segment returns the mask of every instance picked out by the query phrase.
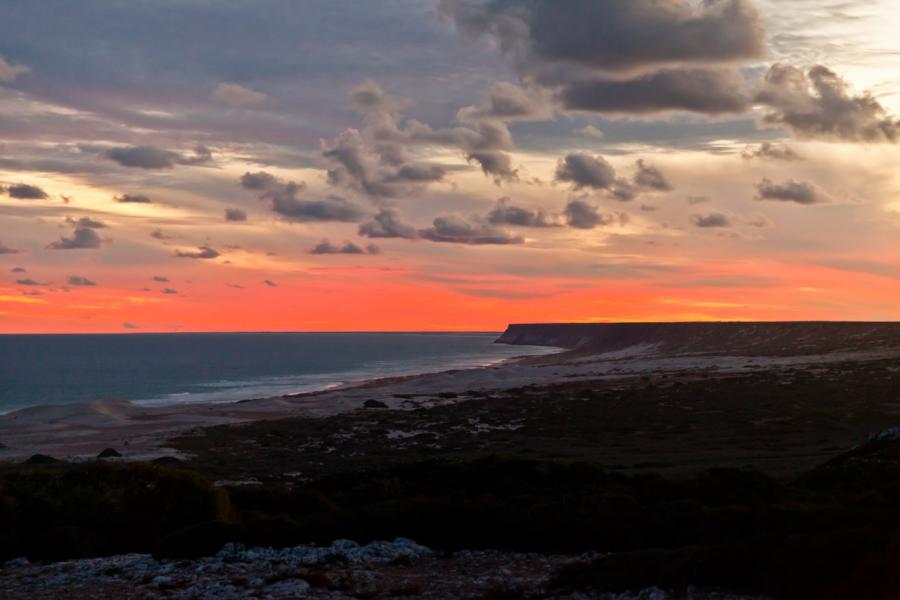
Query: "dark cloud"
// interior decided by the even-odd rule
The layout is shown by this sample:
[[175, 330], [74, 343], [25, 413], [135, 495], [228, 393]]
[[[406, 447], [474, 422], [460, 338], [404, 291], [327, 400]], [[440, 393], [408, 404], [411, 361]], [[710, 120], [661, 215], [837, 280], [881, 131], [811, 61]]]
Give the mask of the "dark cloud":
[[290, 181], [282, 181], [265, 172], [245, 173], [241, 178], [240, 182], [243, 187], [259, 193], [259, 198], [267, 202], [273, 211], [287, 221], [298, 222], [357, 222], [366, 215], [361, 208], [341, 197], [332, 195], [320, 200], [301, 199], [297, 196], [306, 188], [304, 183], [297, 183]]
[[154, 282], [167, 283], [170, 281], [167, 277], [162, 276], [155, 276], [152, 278]]
[[469, 162], [477, 162], [481, 167], [485, 175], [492, 176], [498, 184], [502, 181], [513, 181], [518, 179], [518, 174], [517, 170], [513, 169], [510, 156], [503, 152], [495, 150], [481, 150], [467, 153], [466, 158]]
[[128, 322], [123, 322], [122, 324], [122, 328], [127, 329], [137, 329], [140, 328], [136, 325], [132, 323]]
[[[20, 253], [20, 250], [13, 248], [7, 246], [0, 242], [0, 255], [9, 254], [16, 254]], [[14, 269], [13, 270], [14, 272], [18, 272]], [[21, 271], [24, 272], [24, 269]]]
[[745, 61], [764, 57], [765, 51], [765, 34], [761, 19], [749, 0], [707, 0], [698, 6], [686, 0], [569, 0], [563, 3], [553, 0], [526, 0], [522, 2], [495, 0], [480, 2], [469, 0], [440, 0], [441, 11], [455, 20], [458, 27], [473, 35], [487, 35], [497, 39], [501, 51], [513, 57], [519, 70], [532, 73], [544, 67], [563, 67], [574, 64], [594, 70], [615, 73], [629, 73], [676, 64], [702, 64]]
[[71, 237], [61, 237], [60, 240], [50, 243], [47, 247], [48, 249], [59, 250], [90, 249], [101, 248], [103, 241], [93, 227], [76, 226]]
[[789, 202], [806, 205], [828, 202], [830, 199], [829, 195], [813, 183], [791, 179], [781, 183], [774, 182], [766, 177], [757, 186], [757, 200], [767, 200]]
[[589, 188], [596, 189], [610, 189], [616, 182], [616, 174], [614, 168], [601, 156], [595, 157], [585, 153], [575, 153], [567, 155], [558, 163], [554, 177], [559, 181], [572, 183], [575, 189]]
[[168, 295], [174, 295], [178, 294], [177, 290], [176, 290], [172, 288], [163, 288], [160, 292], [161, 294]]
[[270, 287], [277, 287], [277, 284], [274, 282], [270, 280], [264, 280], [264, 284]]
[[240, 209], [232, 208], [225, 209], [224, 217], [226, 221], [231, 222], [242, 222], [247, 221], [247, 213]]
[[84, 277], [80, 276], [69, 276], [68, 279], [68, 284], [74, 286], [97, 286], [96, 282]]
[[419, 231], [421, 237], [429, 241], [476, 245], [497, 245], [520, 244], [524, 242], [524, 238], [510, 233], [489, 224], [469, 222], [460, 217], [451, 215], [434, 218], [433, 227]]
[[108, 226], [105, 222], [87, 217], [82, 217], [78, 219], [67, 217], [65, 220], [66, 223], [75, 227], [98, 229], [107, 228]]
[[572, 0], [562, 3], [551, 0], [483, 0], [441, 0], [440, 9], [470, 36], [488, 36], [513, 63], [521, 78], [557, 92], [565, 108], [607, 112], [637, 113], [682, 110], [713, 114], [743, 111], [748, 107], [743, 81], [735, 66], [764, 57], [766, 44], [762, 21], [749, 0], [706, 0], [699, 4], [683, 0]]
[[855, 96], [846, 82], [834, 72], [821, 65], [814, 66], [805, 71], [789, 65], [777, 64], [771, 67], [756, 97], [756, 101], [773, 109], [762, 118], [765, 124], [787, 126], [797, 137], [809, 139], [828, 139], [852, 142], [897, 142], [900, 137], [900, 121], [887, 113], [884, 107], [869, 92]]
[[593, 206], [582, 200], [573, 200], [568, 203], [564, 212], [567, 222], [569, 226], [578, 229], [592, 229], [601, 226], [606, 226], [614, 224], [624, 224], [629, 221], [627, 213], [601, 213], [597, 207]]
[[215, 259], [221, 255], [218, 251], [207, 245], [198, 246], [197, 250], [176, 250], [176, 257], [195, 259]]
[[114, 200], [119, 203], [151, 203], [151, 199], [147, 196], [142, 194], [123, 194], [114, 197]]
[[12, 198], [25, 200], [46, 199], [50, 196], [41, 188], [37, 186], [28, 184], [21, 183], [11, 185], [5, 188], [6, 193]]
[[803, 160], [803, 157], [788, 145], [780, 145], [766, 142], [754, 148], [746, 148], [742, 154], [742, 157], [747, 160], [756, 159], [764, 159], [786, 161], [792, 161]]
[[696, 214], [691, 216], [691, 221], [696, 227], [703, 228], [726, 228], [731, 226], [731, 219], [726, 214], [713, 212], [714, 213], [702, 214]]
[[276, 194], [270, 197], [274, 211], [286, 220], [296, 222], [325, 222], [329, 221], [342, 222], [355, 222], [360, 220], [365, 214], [360, 208], [343, 198], [336, 196], [329, 196], [322, 200], [301, 200], [296, 198], [291, 194], [282, 195]]
[[[317, 254], [321, 255], [332, 254], [351, 254], [360, 255], [369, 253], [371, 254], [378, 253], [377, 247], [371, 246], [365, 249], [354, 243], [350, 242], [346, 242], [341, 246], [336, 245], [325, 239], [308, 252], [311, 254]], [[371, 248], [376, 248], [375, 252], [371, 252]]]
[[399, 215], [396, 210], [389, 208], [381, 209], [369, 222], [360, 225], [358, 232], [361, 236], [372, 238], [393, 238], [414, 239], [418, 237], [418, 233], [414, 227], [402, 222]]
[[637, 186], [658, 191], [670, 191], [674, 189], [665, 175], [657, 168], [647, 163], [642, 159], [638, 159], [637, 164], [638, 170], [634, 177], [634, 182]]
[[44, 287], [50, 284], [46, 282], [39, 282], [30, 278], [26, 278], [24, 279], [17, 279], [16, 284], [23, 286], [27, 286]]
[[403, 159], [403, 152], [396, 154], [398, 140], [386, 146], [392, 153], [392, 159], [387, 161], [379, 161], [378, 150], [368, 145], [360, 132], [354, 129], [348, 129], [323, 147], [322, 155], [328, 164], [328, 180], [333, 185], [347, 187], [372, 196], [392, 198], [406, 196], [421, 190], [425, 185], [443, 180], [445, 170], [441, 165], [416, 163], [396, 164]]
[[152, 238], [160, 240], [164, 240], [175, 239], [175, 236], [171, 236], [158, 228], [153, 231], [149, 234]]
[[559, 220], [546, 214], [543, 210], [534, 210], [516, 206], [511, 204], [510, 198], [501, 198], [494, 209], [489, 212], [487, 216], [488, 222], [494, 225], [504, 225], [540, 228], [561, 226]]
[[240, 179], [240, 185], [245, 189], [255, 191], [266, 191], [276, 186], [279, 183], [276, 177], [266, 172], [261, 171], [256, 173], [246, 172]]
[[207, 147], [200, 145], [194, 148], [194, 155], [184, 155], [168, 150], [148, 145], [142, 146], [126, 146], [113, 148], [103, 151], [100, 155], [126, 167], [153, 170], [169, 169], [179, 165], [200, 165], [212, 161], [212, 153]]
[[713, 115], [744, 112], [750, 105], [749, 98], [744, 92], [744, 82], [739, 73], [725, 70], [666, 70], [641, 76], [628, 80], [589, 79], [574, 82], [561, 89], [559, 98], [566, 109], [608, 113], [622, 113], [645, 114], [669, 111], [688, 111]]
[[[27, 272], [25, 268], [19, 267], [15, 267], [11, 269], [11, 272], [16, 273], [23, 273]], [[0, 253], [4, 253], [1, 250]], [[1, 247], [3, 245], [1, 244], [0, 244]]]

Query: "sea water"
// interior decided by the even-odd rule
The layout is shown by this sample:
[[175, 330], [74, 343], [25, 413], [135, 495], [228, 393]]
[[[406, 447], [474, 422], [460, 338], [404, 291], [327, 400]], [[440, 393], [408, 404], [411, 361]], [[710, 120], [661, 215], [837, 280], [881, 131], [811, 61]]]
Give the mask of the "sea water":
[[375, 378], [484, 366], [517, 356], [555, 352], [552, 348], [495, 344], [497, 333], [175, 333], [171, 334], [0, 335], [0, 413], [29, 406], [66, 404], [115, 399], [155, 405], [195, 402], [223, 402], [313, 391]]

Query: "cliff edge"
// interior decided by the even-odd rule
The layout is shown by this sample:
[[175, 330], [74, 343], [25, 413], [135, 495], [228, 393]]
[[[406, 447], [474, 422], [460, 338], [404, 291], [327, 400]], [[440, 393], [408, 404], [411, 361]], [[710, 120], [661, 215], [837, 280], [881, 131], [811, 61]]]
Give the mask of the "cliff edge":
[[843, 352], [900, 349], [900, 323], [894, 322], [687, 322], [683, 323], [571, 323], [549, 324], [512, 324], [495, 342], [504, 344], [523, 345], [555, 346], [586, 354], [600, 354], [640, 347], [662, 354], [785, 355], [805, 355]]

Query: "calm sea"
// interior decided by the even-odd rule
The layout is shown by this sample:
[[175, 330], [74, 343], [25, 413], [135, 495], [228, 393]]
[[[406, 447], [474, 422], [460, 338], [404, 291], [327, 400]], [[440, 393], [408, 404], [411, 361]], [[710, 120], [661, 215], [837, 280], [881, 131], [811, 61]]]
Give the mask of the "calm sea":
[[184, 334], [75, 335], [0, 335], [0, 412], [36, 405], [77, 403], [105, 399], [119, 399], [151, 404], [194, 402], [223, 402], [324, 389], [337, 385], [379, 377], [421, 373], [487, 365], [510, 357], [553, 352], [550, 348], [494, 344], [496, 333], [411, 334], [407, 333], [226, 333]]

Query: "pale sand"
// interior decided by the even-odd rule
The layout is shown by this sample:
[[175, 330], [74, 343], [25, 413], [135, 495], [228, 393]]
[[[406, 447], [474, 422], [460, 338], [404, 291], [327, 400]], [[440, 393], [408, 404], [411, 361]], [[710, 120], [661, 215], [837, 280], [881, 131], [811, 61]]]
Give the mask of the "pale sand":
[[817, 365], [846, 361], [863, 361], [898, 356], [898, 352], [835, 353], [824, 355], [782, 357], [658, 356], [653, 346], [644, 345], [594, 357], [560, 355], [511, 361], [488, 367], [371, 381], [321, 392], [243, 401], [235, 403], [174, 405], [149, 407], [125, 401], [100, 401], [86, 404], [32, 407], [0, 416], [0, 460], [19, 460], [37, 453], [74, 459], [93, 457], [106, 447], [115, 448], [127, 458], [143, 459], [176, 454], [165, 442], [174, 435], [197, 427], [240, 423], [297, 416], [322, 417], [359, 409], [366, 400], [377, 400], [394, 409], [411, 409], [459, 401], [452, 398], [440, 398], [439, 394], [461, 394], [468, 391], [493, 392], [528, 386], [575, 382], [581, 380], [612, 379], [690, 371], [734, 373], [791, 366], [813, 368]]

